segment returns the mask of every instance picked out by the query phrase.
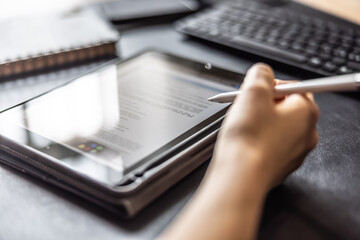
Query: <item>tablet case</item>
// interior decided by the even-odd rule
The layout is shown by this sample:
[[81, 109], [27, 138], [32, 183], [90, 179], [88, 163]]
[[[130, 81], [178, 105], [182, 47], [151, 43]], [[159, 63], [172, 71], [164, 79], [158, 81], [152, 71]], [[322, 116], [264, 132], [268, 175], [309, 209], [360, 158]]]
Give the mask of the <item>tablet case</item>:
[[0, 162], [20, 171], [38, 178], [49, 183], [64, 189], [92, 202], [124, 218], [132, 218], [164, 192], [203, 163], [211, 158], [217, 132], [211, 129], [212, 132], [195, 143], [191, 143], [191, 147], [186, 147], [165, 161], [145, 171], [143, 175], [134, 180], [132, 184], [120, 186], [118, 190], [113, 190], [110, 188], [99, 184], [68, 170], [57, 164], [53, 164], [43, 155], [33, 152], [27, 148], [15, 144], [10, 140], [0, 136]]

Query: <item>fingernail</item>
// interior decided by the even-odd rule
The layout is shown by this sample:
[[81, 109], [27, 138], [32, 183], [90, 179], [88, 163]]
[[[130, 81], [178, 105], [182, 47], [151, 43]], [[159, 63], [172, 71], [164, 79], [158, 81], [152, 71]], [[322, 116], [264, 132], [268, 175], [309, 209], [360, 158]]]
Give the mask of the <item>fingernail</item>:
[[249, 69], [246, 75], [248, 77], [256, 79], [261, 78], [270, 78], [274, 79], [274, 75], [272, 70], [270, 66], [266, 64], [262, 63], [256, 63]]
[[264, 63], [257, 63], [255, 64], [250, 68], [248, 72], [254, 72], [252, 71], [256, 72], [263, 71], [269, 74], [270, 73], [271, 75], [273, 71], [271, 67], [268, 65]]

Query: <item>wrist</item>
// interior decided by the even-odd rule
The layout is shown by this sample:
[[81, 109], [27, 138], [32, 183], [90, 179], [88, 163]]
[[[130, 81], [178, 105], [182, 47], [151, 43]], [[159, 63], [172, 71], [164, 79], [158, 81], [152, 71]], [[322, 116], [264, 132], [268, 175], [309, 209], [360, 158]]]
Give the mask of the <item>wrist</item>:
[[216, 176], [220, 176], [216, 178], [227, 182], [223, 184], [229, 184], [233, 185], [235, 189], [240, 187], [238, 185], [248, 184], [249, 188], [256, 186], [257, 191], [266, 194], [271, 188], [272, 184], [271, 177], [264, 164], [265, 157], [262, 153], [252, 147], [247, 147], [243, 144], [231, 143], [225, 147], [221, 147], [221, 152], [216, 151], [211, 162], [209, 170], [209, 174]]

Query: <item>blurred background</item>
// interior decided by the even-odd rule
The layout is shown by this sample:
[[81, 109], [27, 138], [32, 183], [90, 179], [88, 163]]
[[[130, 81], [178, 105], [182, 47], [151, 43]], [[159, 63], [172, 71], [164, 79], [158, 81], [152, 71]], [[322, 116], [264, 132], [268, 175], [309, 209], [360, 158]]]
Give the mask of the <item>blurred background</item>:
[[[0, 20], [5, 19], [10, 17], [14, 17], [22, 15], [30, 15], [44, 13], [48, 13], [60, 11], [64, 11], [83, 6], [88, 4], [106, 2], [106, 0], [54, 0], [50, 1], [46, 0], [0, 0]], [[324, 0], [295, 0], [309, 5], [335, 14], [350, 20], [360, 23], [360, 16], [359, 12], [360, 8], [360, 0], [345, 0], [341, 1], [337, 0], [326, 0], [326, 4], [324, 4]], [[219, 2], [223, 0], [211, 0], [211, 2]], [[116, 0], [120, 2], [125, 0]], [[152, 0], [147, 0], [150, 2]]]

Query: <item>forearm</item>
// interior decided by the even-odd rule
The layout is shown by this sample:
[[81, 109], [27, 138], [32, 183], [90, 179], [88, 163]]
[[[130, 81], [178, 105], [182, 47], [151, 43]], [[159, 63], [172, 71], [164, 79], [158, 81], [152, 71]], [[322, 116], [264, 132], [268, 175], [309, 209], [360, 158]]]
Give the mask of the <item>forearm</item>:
[[237, 161], [233, 163], [239, 166], [231, 166], [232, 161], [220, 161], [213, 159], [208, 171], [197, 193], [179, 217], [173, 222], [171, 226], [163, 235], [163, 239], [253, 239], [255, 236], [261, 212], [264, 199], [267, 192], [267, 187], [259, 175], [257, 166], [247, 159], [244, 161], [235, 154], [235, 149], [223, 154], [223, 158], [231, 158], [238, 157]]

